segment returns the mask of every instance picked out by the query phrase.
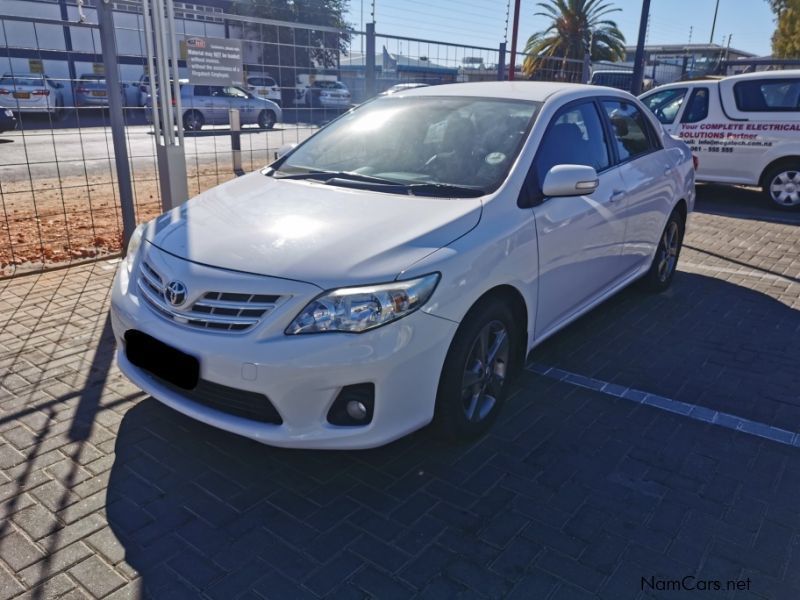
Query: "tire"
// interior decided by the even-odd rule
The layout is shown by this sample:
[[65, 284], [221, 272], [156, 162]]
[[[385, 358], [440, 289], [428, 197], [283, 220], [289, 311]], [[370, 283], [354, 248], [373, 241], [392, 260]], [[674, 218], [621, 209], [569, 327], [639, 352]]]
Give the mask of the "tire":
[[260, 128], [265, 129], [273, 129], [276, 122], [276, 117], [275, 113], [271, 110], [264, 109], [260, 112], [258, 118], [258, 124]]
[[448, 351], [438, 386], [435, 413], [435, 421], [442, 436], [453, 441], [465, 441], [474, 439], [485, 433], [496, 419], [509, 388], [509, 381], [520, 351], [519, 336], [515, 335], [513, 313], [508, 304], [499, 299], [489, 299], [474, 306], [458, 329]]
[[764, 173], [762, 190], [764, 195], [773, 205], [785, 210], [800, 210], [800, 165], [793, 165], [789, 163], [783, 163], [771, 168]]
[[662, 292], [669, 288], [674, 277], [682, 245], [685, 228], [685, 221], [681, 212], [676, 208], [671, 214], [660, 237], [654, 257], [649, 270], [643, 279], [645, 287], [650, 291], [656, 293]]
[[185, 131], [201, 131], [205, 121], [202, 113], [196, 110], [191, 110], [184, 113], [183, 120], [183, 126]]

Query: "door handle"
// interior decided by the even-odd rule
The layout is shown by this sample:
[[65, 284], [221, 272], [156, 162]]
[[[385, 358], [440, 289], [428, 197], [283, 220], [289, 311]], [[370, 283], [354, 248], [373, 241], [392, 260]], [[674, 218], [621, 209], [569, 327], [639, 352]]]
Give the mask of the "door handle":
[[621, 190], [615, 190], [611, 195], [609, 198], [609, 202], [614, 203], [622, 199], [625, 195], [625, 191]]
[[672, 166], [666, 166], [664, 169], [664, 173], [665, 175], [669, 175], [670, 174], [672, 170]]

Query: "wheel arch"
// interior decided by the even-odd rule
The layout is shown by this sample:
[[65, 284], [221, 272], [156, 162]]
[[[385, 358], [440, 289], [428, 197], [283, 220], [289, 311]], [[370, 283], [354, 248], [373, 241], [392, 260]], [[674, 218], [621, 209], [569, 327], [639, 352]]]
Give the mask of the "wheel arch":
[[766, 180], [767, 175], [775, 168], [784, 164], [791, 165], [800, 165], [800, 155], [787, 155], [773, 160], [765, 166], [760, 175], [758, 183], [760, 187], [764, 188], [768, 182]]
[[462, 323], [466, 321], [485, 303], [493, 300], [499, 300], [507, 304], [511, 309], [515, 320], [518, 320], [521, 326], [517, 332], [520, 351], [518, 359], [521, 367], [527, 354], [527, 350], [529, 331], [528, 307], [524, 297], [520, 290], [511, 284], [499, 284], [487, 290], [473, 302], [462, 320]]

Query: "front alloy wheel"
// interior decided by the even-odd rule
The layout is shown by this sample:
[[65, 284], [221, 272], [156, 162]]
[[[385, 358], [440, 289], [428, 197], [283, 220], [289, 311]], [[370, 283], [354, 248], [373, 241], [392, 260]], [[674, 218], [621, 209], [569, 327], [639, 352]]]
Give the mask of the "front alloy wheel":
[[503, 323], [499, 321], [492, 321], [484, 326], [474, 341], [466, 363], [462, 378], [462, 402], [465, 416], [468, 421], [476, 423], [486, 418], [496, 404], [502, 392], [505, 381], [509, 356], [509, 335]]
[[792, 208], [800, 206], [800, 171], [791, 169], [787, 169], [784, 167], [772, 172], [769, 177], [766, 191], [769, 197], [774, 203], [783, 208]]
[[438, 388], [435, 411], [435, 421], [444, 437], [454, 440], [467, 440], [476, 438], [487, 431], [497, 416], [508, 391], [510, 377], [520, 365], [521, 348], [524, 338], [514, 325], [519, 323], [509, 305], [500, 298], [490, 298], [481, 301], [472, 308], [457, 330], [446, 356]]

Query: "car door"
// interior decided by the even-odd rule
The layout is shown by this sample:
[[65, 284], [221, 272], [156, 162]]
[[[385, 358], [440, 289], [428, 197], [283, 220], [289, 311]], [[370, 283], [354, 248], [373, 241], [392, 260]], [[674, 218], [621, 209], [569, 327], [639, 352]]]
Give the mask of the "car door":
[[572, 197], [545, 198], [533, 208], [539, 247], [539, 298], [536, 323], [536, 336], [542, 336], [588, 304], [620, 280], [623, 270], [620, 259], [625, 233], [624, 213], [627, 200], [619, 171], [615, 168], [607, 129], [603, 124], [597, 103], [590, 99], [568, 104], [553, 117], [544, 135], [533, 163], [533, 178], [539, 188], [550, 168], [559, 164], [578, 164], [592, 166], [598, 172], [599, 186], [592, 194]]
[[624, 219], [626, 223], [625, 243], [622, 249], [621, 261], [626, 275], [633, 273], [650, 261], [677, 192], [676, 178], [672, 176], [677, 163], [663, 147], [659, 133], [645, 115], [642, 109], [631, 101], [614, 98], [604, 98], [601, 103], [610, 127], [614, 153], [619, 164], [618, 169], [623, 181], [627, 197]]

